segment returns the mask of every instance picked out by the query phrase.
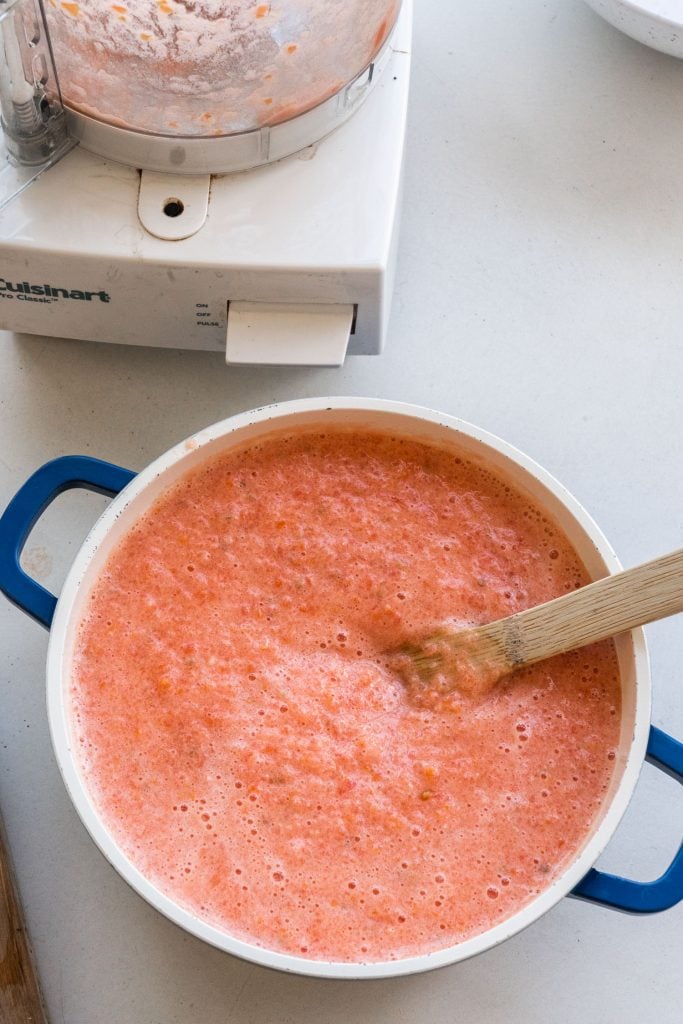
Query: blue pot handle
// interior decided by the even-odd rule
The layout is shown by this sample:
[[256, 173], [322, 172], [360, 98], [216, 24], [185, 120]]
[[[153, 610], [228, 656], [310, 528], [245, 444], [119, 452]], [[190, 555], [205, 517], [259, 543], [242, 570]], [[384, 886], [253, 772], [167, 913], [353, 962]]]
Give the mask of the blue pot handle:
[[112, 464], [86, 456], [64, 456], [47, 463], [37, 470], [18, 491], [0, 519], [0, 590], [16, 605], [42, 625], [49, 628], [53, 617], [57, 601], [56, 597], [27, 575], [21, 567], [19, 560], [28, 536], [41, 514], [60, 493], [73, 488], [83, 488], [113, 497], [123, 489], [137, 474]]
[[[639, 914], [653, 913], [671, 908], [683, 899], [683, 842], [671, 865], [661, 877], [651, 882], [641, 883], [592, 869], [572, 891], [573, 896], [628, 913]], [[683, 744], [651, 725], [646, 759], [679, 782], [683, 784]]]

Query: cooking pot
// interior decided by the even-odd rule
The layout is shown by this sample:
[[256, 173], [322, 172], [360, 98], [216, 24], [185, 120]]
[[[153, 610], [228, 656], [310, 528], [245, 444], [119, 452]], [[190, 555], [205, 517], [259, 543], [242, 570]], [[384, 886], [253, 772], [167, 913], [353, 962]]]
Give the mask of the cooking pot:
[[[597, 871], [592, 866], [613, 834], [629, 802], [645, 758], [683, 782], [683, 745], [650, 724], [650, 675], [644, 636], [640, 628], [615, 639], [622, 689], [621, 733], [612, 781], [602, 807], [580, 849], [555, 881], [510, 918], [457, 945], [396, 961], [365, 963], [340, 963], [312, 960], [263, 948], [234, 937], [178, 905], [155, 886], [125, 857], [100, 818], [78, 768], [69, 710], [69, 687], [76, 629], [92, 586], [115, 545], [161, 494], [199, 462], [279, 430], [339, 426], [381, 431], [441, 446], [455, 444], [473, 460], [483, 462], [510, 479], [561, 527], [594, 579], [622, 568], [610, 545], [579, 503], [540, 466], [505, 442], [469, 424], [440, 413], [395, 402], [353, 398], [297, 400], [237, 415], [199, 432], [160, 457], [139, 474], [89, 457], [61, 457], [41, 467], [22, 487], [0, 519], [0, 589], [25, 612], [50, 629], [47, 663], [47, 696], [49, 721], [56, 758], [67, 788], [82, 821], [106, 858], [141, 896], [178, 925], [220, 949], [261, 965], [306, 975], [337, 978], [375, 978], [404, 975], [451, 964], [491, 948], [535, 921], [568, 894], [628, 912], [647, 913], [668, 909], [683, 898], [683, 845], [666, 873], [656, 881], [644, 884]], [[20, 553], [37, 518], [59, 493], [76, 486], [113, 496], [112, 502], [94, 526], [75, 559], [58, 600], [24, 572], [19, 564]]]

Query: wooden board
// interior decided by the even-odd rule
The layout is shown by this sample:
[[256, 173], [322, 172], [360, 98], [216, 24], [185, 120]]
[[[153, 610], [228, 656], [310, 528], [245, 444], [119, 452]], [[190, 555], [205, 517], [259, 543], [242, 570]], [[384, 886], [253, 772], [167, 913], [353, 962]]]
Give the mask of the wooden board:
[[10, 859], [4, 829], [0, 818], [0, 1024], [48, 1024], [41, 995]]

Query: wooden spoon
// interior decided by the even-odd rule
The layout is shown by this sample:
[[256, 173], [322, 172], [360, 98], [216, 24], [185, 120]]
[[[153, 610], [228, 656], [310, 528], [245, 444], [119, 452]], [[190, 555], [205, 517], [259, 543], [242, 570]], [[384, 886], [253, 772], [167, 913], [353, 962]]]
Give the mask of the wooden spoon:
[[44, 1009], [10, 861], [1, 820], [0, 821], [0, 1024], [48, 1024]]
[[416, 642], [405, 645], [399, 649], [396, 667], [409, 682], [416, 678], [423, 683], [429, 683], [438, 673], [445, 681], [439, 689], [485, 694], [504, 676], [515, 670], [561, 653], [583, 647], [643, 624], [683, 611], [683, 549], [636, 567], [605, 578], [544, 604], [488, 624], [459, 630], [444, 628]]

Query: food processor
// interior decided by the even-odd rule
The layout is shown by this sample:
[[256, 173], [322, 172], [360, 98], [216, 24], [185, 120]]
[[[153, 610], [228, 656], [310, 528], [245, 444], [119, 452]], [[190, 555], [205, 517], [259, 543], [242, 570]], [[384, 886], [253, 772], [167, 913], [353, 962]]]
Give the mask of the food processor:
[[4, 136], [0, 149], [0, 327], [19, 332], [128, 344], [224, 351], [229, 364], [340, 365], [349, 353], [379, 354], [385, 338], [393, 280], [410, 66], [412, 0], [134, 0], [81, 0], [0, 0], [0, 101]]

